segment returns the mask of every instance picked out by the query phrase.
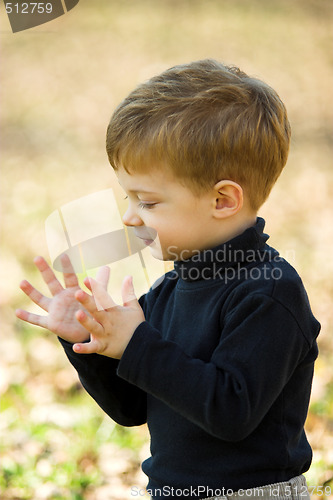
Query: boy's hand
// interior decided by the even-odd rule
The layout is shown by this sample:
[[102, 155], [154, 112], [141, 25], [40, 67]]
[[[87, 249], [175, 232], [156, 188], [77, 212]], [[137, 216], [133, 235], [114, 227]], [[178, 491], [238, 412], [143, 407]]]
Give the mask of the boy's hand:
[[122, 286], [122, 292], [123, 306], [117, 305], [108, 294], [105, 288], [98, 281], [88, 277], [84, 281], [85, 285], [92, 291], [92, 296], [81, 290], [76, 291], [75, 296], [76, 300], [85, 308], [88, 313], [83, 310], [79, 310], [74, 314], [84, 329], [90, 332], [90, 343], [76, 343], [73, 347], [75, 352], [84, 354], [97, 353], [117, 359], [120, 359], [135, 330], [145, 319], [143, 311], [135, 295], [133, 286], [132, 277], [129, 276], [124, 279]]
[[[48, 313], [48, 315], [38, 315], [19, 309], [16, 312], [17, 317], [29, 323], [43, 327], [49, 330], [70, 343], [83, 342], [90, 338], [90, 333], [75, 319], [75, 314], [81, 307], [75, 298], [75, 293], [80, 289], [77, 278], [68, 257], [64, 255], [61, 260], [64, 271], [63, 275], [64, 277], [65, 289], [57, 279], [47, 262], [41, 257], [36, 257], [34, 261], [50, 291], [53, 297], [51, 298], [45, 296], [33, 287], [29, 282], [25, 280], [21, 282], [20, 287], [27, 296], [35, 303]], [[104, 267], [99, 270], [98, 279], [102, 288], [106, 289], [109, 276], [109, 268]]]

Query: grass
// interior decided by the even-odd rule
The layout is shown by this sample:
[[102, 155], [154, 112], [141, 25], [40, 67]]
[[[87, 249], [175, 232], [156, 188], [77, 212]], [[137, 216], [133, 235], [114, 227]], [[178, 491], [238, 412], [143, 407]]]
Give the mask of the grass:
[[34, 375], [34, 380], [25, 379], [25, 384], [11, 383], [1, 401], [1, 422], [3, 437], [0, 445], [1, 463], [0, 489], [3, 499], [73, 499], [87, 498], [91, 491], [104, 485], [107, 472], [120, 477], [123, 491], [135, 480], [140, 462], [140, 451], [147, 439], [145, 429], [140, 430], [124, 428], [114, 423], [99, 410], [87, 397], [73, 376], [71, 387], [63, 387], [64, 381], [58, 376], [52, 385], [43, 374], [40, 379]]

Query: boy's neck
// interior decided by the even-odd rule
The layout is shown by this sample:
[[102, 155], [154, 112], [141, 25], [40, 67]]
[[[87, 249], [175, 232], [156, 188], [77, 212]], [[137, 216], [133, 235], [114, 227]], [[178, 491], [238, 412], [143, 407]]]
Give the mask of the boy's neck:
[[220, 244], [222, 244], [240, 235], [247, 229], [255, 225], [257, 220], [257, 214], [252, 212], [248, 213], [240, 212], [234, 216], [223, 220], [223, 224], [221, 224], [219, 230], [217, 230], [214, 236], [211, 241], [207, 241], [207, 247], [204, 249], [212, 248]]
[[250, 227], [254, 226], [256, 223], [257, 218], [257, 214], [248, 214], [247, 216], [243, 216], [239, 218], [239, 220], [233, 222], [230, 226], [231, 227], [226, 227], [225, 232], [223, 236], [224, 242], [228, 241], [243, 233], [244, 231]]

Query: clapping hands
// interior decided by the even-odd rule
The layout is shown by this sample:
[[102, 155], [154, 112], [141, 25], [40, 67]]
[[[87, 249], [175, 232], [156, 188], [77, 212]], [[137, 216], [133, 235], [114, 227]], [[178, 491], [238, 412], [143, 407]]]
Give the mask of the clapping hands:
[[131, 277], [123, 278], [122, 291], [123, 306], [117, 305], [106, 291], [109, 279], [109, 268], [105, 266], [98, 271], [96, 278], [85, 278], [84, 283], [91, 294], [84, 292], [80, 287], [75, 273], [68, 257], [63, 255], [62, 262], [65, 289], [61, 284], [43, 257], [36, 257], [34, 261], [51, 293], [52, 298], [45, 296], [36, 289], [26, 280], [22, 281], [20, 286], [24, 293], [35, 303], [48, 313], [47, 315], [39, 315], [20, 309], [16, 311], [17, 317], [26, 322], [46, 328], [68, 342], [73, 343], [73, 348], [75, 352], [84, 354], [97, 353], [114, 358], [120, 359], [137, 326], [145, 320], [144, 313], [136, 298]]

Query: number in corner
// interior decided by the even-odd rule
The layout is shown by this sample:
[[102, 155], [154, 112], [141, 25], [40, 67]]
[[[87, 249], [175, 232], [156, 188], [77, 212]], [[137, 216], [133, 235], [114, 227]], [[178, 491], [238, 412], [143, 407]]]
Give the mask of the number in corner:
[[5, 2], [5, 6], [7, 14], [15, 13], [18, 14], [41, 14], [45, 13], [49, 14], [52, 13], [53, 8], [52, 3], [48, 2], [49, 3], [39, 2], [25, 2], [21, 4], [17, 3], [9, 2]]

